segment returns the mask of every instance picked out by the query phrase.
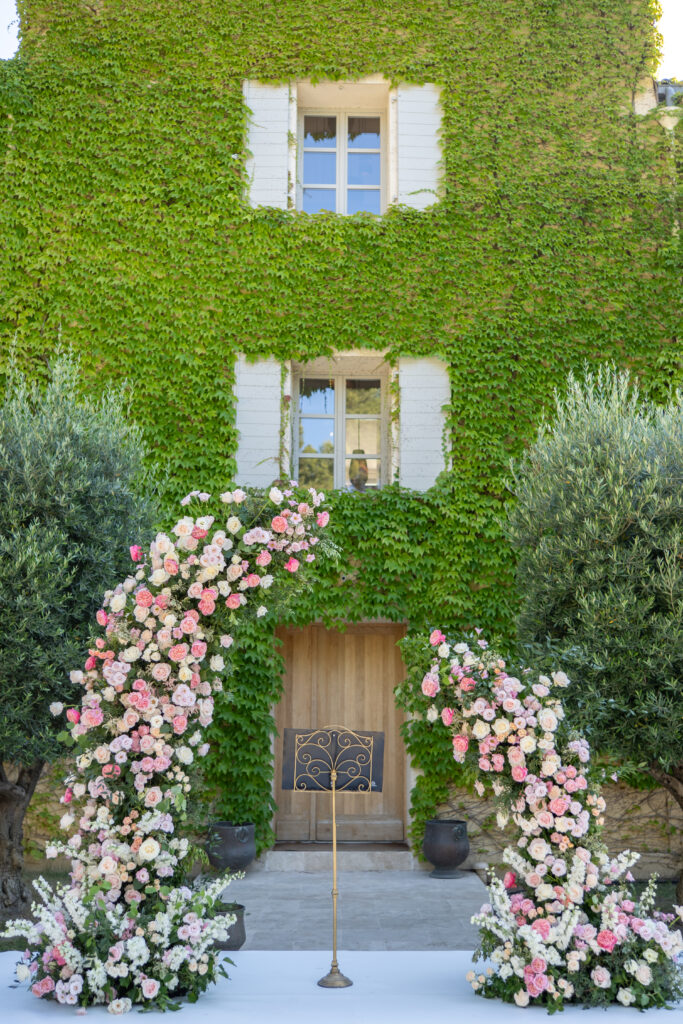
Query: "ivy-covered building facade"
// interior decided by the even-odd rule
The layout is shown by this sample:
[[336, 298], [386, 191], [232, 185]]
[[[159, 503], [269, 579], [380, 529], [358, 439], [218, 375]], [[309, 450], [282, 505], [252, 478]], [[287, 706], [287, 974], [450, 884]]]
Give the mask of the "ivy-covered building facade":
[[[2, 121], [0, 319], [5, 356], [12, 342], [27, 373], [38, 376], [59, 338], [80, 352], [90, 388], [107, 378], [132, 382], [132, 411], [159, 459], [168, 507], [194, 487], [224, 490], [229, 480], [263, 487], [291, 475], [333, 494], [333, 536], [342, 554], [269, 635], [255, 629], [235, 656], [234, 682], [217, 712], [210, 769], [221, 817], [256, 821], [261, 843], [327, 840], [330, 828], [328, 806], [279, 789], [281, 729], [334, 723], [386, 732], [384, 788], [363, 802], [348, 796], [340, 807], [342, 840], [402, 843], [411, 828], [410, 791], [416, 783], [393, 694], [406, 673], [395, 643], [408, 630], [481, 627], [505, 647], [514, 633], [514, 565], [500, 525], [510, 458], [523, 450], [569, 370], [607, 360], [632, 368], [648, 394], [663, 400], [682, 378], [680, 268], [675, 169], [681, 143], [674, 115], [657, 104], [655, 6], [653, 0], [542, 0], [404, 1], [203, 0], [190, 6], [170, 0], [20, 0], [20, 54], [0, 67]], [[425, 723], [408, 727], [410, 755], [424, 771], [413, 793], [413, 835], [448, 791], [448, 759]]]

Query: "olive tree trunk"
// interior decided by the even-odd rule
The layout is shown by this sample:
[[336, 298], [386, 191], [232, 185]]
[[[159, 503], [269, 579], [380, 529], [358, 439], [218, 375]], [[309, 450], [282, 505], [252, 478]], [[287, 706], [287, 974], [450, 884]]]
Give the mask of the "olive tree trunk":
[[[683, 810], [683, 762], [673, 766], [669, 772], [664, 771], [656, 762], [649, 765], [648, 770], [649, 774], [665, 789], [672, 795]], [[683, 869], [678, 878], [676, 893], [676, 900], [677, 904], [683, 904]]]
[[14, 782], [9, 776], [4, 766], [0, 765], [0, 921], [24, 916], [30, 911], [31, 893], [22, 876], [23, 862], [23, 823], [28, 806], [45, 763], [40, 759], [29, 765], [19, 766]]

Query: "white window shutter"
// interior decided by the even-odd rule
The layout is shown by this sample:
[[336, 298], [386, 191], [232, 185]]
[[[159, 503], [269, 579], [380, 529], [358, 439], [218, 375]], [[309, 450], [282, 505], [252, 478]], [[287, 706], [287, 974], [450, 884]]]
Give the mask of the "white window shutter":
[[438, 192], [441, 151], [440, 141], [441, 121], [440, 88], [432, 84], [419, 85], [399, 85], [397, 92], [397, 122], [398, 202], [422, 210], [438, 201]]
[[288, 85], [274, 86], [248, 80], [243, 83], [244, 100], [249, 111], [247, 146], [249, 153], [246, 166], [249, 179], [249, 201], [252, 206], [264, 205], [286, 209], [288, 204], [289, 139], [290, 119], [290, 89]]
[[436, 477], [445, 467], [443, 444], [446, 415], [444, 408], [451, 404], [450, 385], [447, 364], [436, 358], [413, 359], [400, 359], [398, 368], [400, 396], [399, 416], [400, 420], [399, 436], [400, 454], [399, 480], [402, 485], [424, 491], [434, 484]]
[[248, 362], [244, 355], [239, 355], [235, 369], [236, 424], [239, 434], [237, 457], [236, 482], [243, 485], [263, 487], [269, 486], [279, 475], [279, 460], [282, 398], [281, 393], [281, 366], [275, 359], [271, 358]]

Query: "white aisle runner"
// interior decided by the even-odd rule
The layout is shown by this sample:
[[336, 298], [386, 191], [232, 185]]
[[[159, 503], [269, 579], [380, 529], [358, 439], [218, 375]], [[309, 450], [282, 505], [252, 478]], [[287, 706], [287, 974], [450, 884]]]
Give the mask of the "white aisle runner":
[[[234, 967], [229, 968], [232, 979], [211, 987], [196, 1005], [184, 1004], [179, 1014], [151, 1013], [140, 1019], [134, 1012], [120, 1020], [185, 1024], [371, 1024], [502, 1024], [539, 1024], [549, 1018], [542, 1008], [523, 1009], [475, 996], [464, 975], [471, 969], [471, 954], [463, 951], [358, 951], [338, 953], [340, 968], [354, 983], [352, 987], [338, 990], [322, 989], [315, 982], [329, 971], [330, 956], [322, 951], [251, 951], [233, 953]], [[58, 1024], [79, 1019], [74, 1008], [35, 998], [24, 986], [13, 988], [16, 953], [0, 953], [1, 996], [0, 1017], [1, 1024]], [[606, 1011], [567, 1007], [558, 1024], [683, 1024], [683, 1005], [670, 1012], [655, 1009], [642, 1018], [633, 1008], [611, 1007]], [[88, 1009], [85, 1020], [101, 1024], [116, 1019], [102, 1007]]]

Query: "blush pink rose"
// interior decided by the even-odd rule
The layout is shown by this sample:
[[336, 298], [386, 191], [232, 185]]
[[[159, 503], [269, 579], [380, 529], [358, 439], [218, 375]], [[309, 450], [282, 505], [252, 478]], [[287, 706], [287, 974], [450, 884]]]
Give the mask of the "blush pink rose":
[[197, 623], [195, 619], [188, 614], [182, 620], [180, 624], [180, 628], [184, 634], [188, 634], [196, 631], [197, 627]]
[[238, 594], [230, 594], [227, 598], [225, 604], [228, 609], [235, 610], [240, 607], [241, 603], [241, 596]]
[[287, 523], [286, 519], [282, 516], [279, 515], [274, 517], [271, 522], [271, 527], [274, 532], [279, 534], [285, 533], [287, 527]]
[[189, 649], [188, 644], [182, 643], [170, 647], [169, 654], [170, 659], [176, 662], [180, 662], [187, 656]]
[[558, 817], [564, 815], [569, 805], [569, 801], [563, 797], [559, 797], [552, 800], [548, 805], [551, 812]]
[[160, 987], [160, 983], [157, 979], [145, 978], [142, 982], [141, 987], [143, 996], [148, 999], [154, 999], [158, 993]]
[[260, 582], [260, 578], [258, 574], [254, 573], [247, 574], [246, 581], [247, 585], [251, 588], [254, 588], [258, 586]]
[[151, 672], [154, 679], [161, 682], [167, 680], [171, 673], [171, 666], [166, 663], [155, 663], [152, 667]]
[[429, 639], [430, 645], [437, 646], [446, 640], [445, 636], [439, 629], [434, 629], [431, 633]]
[[154, 602], [154, 598], [151, 592], [147, 588], [142, 588], [135, 594], [135, 600], [137, 605], [143, 607], [150, 607]]
[[193, 599], [201, 598], [203, 592], [203, 588], [201, 583], [194, 581], [188, 588], [188, 596]]
[[422, 691], [425, 696], [432, 698], [440, 691], [440, 685], [438, 681], [434, 676], [428, 674], [423, 677], [421, 687]]
[[198, 640], [195, 640], [192, 645], [191, 650], [193, 657], [200, 659], [206, 654], [207, 646], [206, 642]]
[[198, 609], [202, 615], [207, 616], [212, 615], [215, 610], [215, 601], [211, 599], [203, 598], [198, 605]]
[[87, 708], [83, 713], [81, 720], [83, 725], [84, 725], [88, 728], [94, 728], [102, 724], [103, 718], [103, 713], [99, 707], [92, 708]]
[[318, 526], [323, 528], [326, 527], [329, 522], [330, 517], [328, 511], [322, 511], [317, 514], [316, 520]]
[[538, 918], [532, 922], [532, 930], [538, 933], [545, 942], [550, 934], [551, 926], [548, 920], [544, 918]]
[[511, 769], [511, 774], [514, 781], [522, 783], [526, 777], [528, 773], [528, 769], [524, 765], [518, 764], [514, 764]]
[[468, 737], [461, 734], [454, 736], [452, 741], [454, 750], [460, 753], [465, 753], [469, 747], [469, 741]]
[[173, 576], [178, 574], [179, 568], [179, 564], [177, 560], [170, 558], [165, 558], [164, 561], [164, 569], [169, 575]]
[[173, 718], [173, 730], [176, 735], [181, 735], [186, 731], [188, 723], [188, 718], [184, 715], [178, 715]]
[[617, 943], [617, 937], [611, 930], [606, 929], [599, 932], [596, 937], [596, 941], [599, 947], [609, 952], [612, 952]]
[[272, 560], [272, 556], [269, 551], [263, 549], [256, 557], [255, 561], [257, 566], [264, 567], [269, 565]]

